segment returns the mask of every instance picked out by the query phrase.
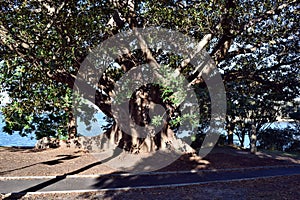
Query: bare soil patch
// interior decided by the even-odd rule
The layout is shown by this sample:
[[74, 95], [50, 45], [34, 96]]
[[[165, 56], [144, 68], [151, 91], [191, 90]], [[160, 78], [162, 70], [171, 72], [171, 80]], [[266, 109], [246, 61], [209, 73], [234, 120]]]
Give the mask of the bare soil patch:
[[[0, 176], [52, 176], [67, 174], [105, 174], [117, 172], [116, 170], [106, 165], [89, 153], [83, 152], [78, 149], [68, 148], [64, 148], [50, 149], [39, 151], [31, 149], [0, 147]], [[213, 169], [243, 168], [247, 167], [270, 166], [279, 165], [300, 164], [300, 159], [296, 157], [286, 156], [275, 154], [258, 152], [257, 155], [251, 155], [249, 151], [236, 149], [231, 147], [215, 147], [213, 151], [204, 158], [200, 158], [194, 154], [187, 154], [182, 156], [177, 160], [171, 164], [157, 171], [173, 171], [190, 170]]]
[[293, 176], [269, 178], [259, 179], [254, 180], [236, 181], [221, 183], [212, 183], [180, 187], [145, 189], [133, 189], [125, 191], [106, 191], [92, 192], [74, 193], [52, 194], [28, 194], [24, 196], [22, 195], [14, 195], [12, 199], [31, 200], [46, 200], [50, 199], [69, 200], [99, 199], [108, 200], [125, 200], [130, 199], [159, 200], [172, 199], [192, 200], [197, 199], [210, 200], [214, 199], [217, 200], [258, 200], [256, 199], [265, 200], [284, 200], [299, 199], [300, 193], [300, 175]]

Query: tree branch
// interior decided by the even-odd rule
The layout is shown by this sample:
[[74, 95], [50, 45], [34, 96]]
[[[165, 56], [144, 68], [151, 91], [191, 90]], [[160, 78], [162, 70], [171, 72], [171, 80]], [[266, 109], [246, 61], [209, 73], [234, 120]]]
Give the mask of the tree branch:
[[294, 0], [287, 3], [284, 3], [270, 10], [269, 10], [257, 17], [252, 19], [247, 23], [242, 24], [241, 28], [239, 29], [238, 33], [240, 33], [246, 30], [251, 26], [255, 25], [256, 23], [261, 22], [261, 21], [273, 16], [274, 15], [281, 12], [283, 9], [289, 6], [297, 3], [297, 0]]
[[[85, 99], [86, 99], [96, 104], [103, 113], [109, 117], [112, 117], [111, 108], [111, 104], [110, 97], [102, 93], [101, 90], [95, 88], [88, 84], [85, 79], [81, 79], [80, 77], [76, 77], [76, 76], [69, 73], [64, 70], [55, 70], [57, 71], [53, 74], [48, 71], [47, 76], [51, 79], [68, 85], [69, 88], [73, 89], [79, 86], [80, 84], [81, 93]], [[74, 85], [76, 83], [79, 85]]]

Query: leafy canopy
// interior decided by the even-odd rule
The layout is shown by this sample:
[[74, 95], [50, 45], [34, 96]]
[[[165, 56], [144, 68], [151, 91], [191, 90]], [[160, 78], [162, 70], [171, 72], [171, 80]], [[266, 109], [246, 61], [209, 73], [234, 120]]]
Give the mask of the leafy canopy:
[[[0, 78], [1, 84], [6, 90], [13, 101], [2, 109], [6, 121], [5, 131], [9, 133], [13, 131], [19, 131], [22, 136], [35, 130], [38, 137], [46, 135], [65, 134], [71, 105], [72, 88], [76, 74], [82, 62], [91, 49], [112, 35], [125, 30], [129, 30], [133, 27], [143, 27], [158, 26], [175, 30], [190, 35], [198, 40], [206, 49], [217, 64], [222, 74], [227, 91], [229, 123], [234, 123], [237, 118], [243, 121], [247, 119], [253, 119], [251, 123], [271, 121], [276, 113], [273, 108], [299, 97], [299, 48], [299, 7], [296, 0], [284, 1], [255, 0], [247, 1], [221, 0], [207, 1], [181, 0], [167, 1], [149, 0], [111, 1], [107, 0], [98, 2], [85, 0], [55, 1], [28, 0], [24, 1], [10, 1], [1, 1], [0, 24], [0, 51], [1, 59]], [[112, 117], [110, 111], [110, 93], [113, 87], [113, 83], [137, 63], [145, 62], [141, 57], [141, 51], [132, 52], [132, 57], [124, 55], [117, 62], [121, 68], [109, 68], [106, 74], [111, 78], [103, 77], [99, 80], [99, 87], [103, 92], [96, 94], [96, 104], [108, 117]], [[201, 75], [194, 71], [192, 65], [188, 65], [184, 68], [179, 67], [180, 58], [172, 54], [159, 62], [164, 64], [166, 58], [173, 68], [178, 68], [195, 87], [200, 100], [204, 100], [201, 106], [202, 116], [209, 117], [209, 97]], [[162, 52], [152, 49], [153, 56], [158, 60], [162, 57]], [[164, 94], [169, 93], [166, 89]], [[112, 19], [115, 23], [111, 24]]]

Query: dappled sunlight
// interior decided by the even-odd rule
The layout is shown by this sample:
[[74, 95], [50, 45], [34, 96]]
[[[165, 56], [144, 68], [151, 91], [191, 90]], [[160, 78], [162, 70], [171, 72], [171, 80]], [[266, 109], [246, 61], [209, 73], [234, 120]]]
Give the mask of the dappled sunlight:
[[78, 174], [103, 174], [115, 172], [145, 172], [158, 171], [162, 172], [169, 171], [184, 171], [208, 169], [219, 169], [247, 167], [266, 166], [294, 164], [300, 164], [300, 159], [295, 157], [290, 156], [258, 152], [255, 156], [246, 150], [237, 150], [230, 147], [215, 147], [210, 154], [203, 158], [193, 153], [188, 153], [181, 155], [164, 151], [160, 151], [149, 153], [132, 154], [121, 151], [118, 154], [113, 151], [104, 151], [97, 155], [91, 153], [83, 152], [79, 149], [72, 149], [64, 148], [50, 149], [36, 152], [29, 149], [2, 148], [0, 150], [0, 172], [2, 176], [37, 175], [57, 175], [67, 173], [79, 169], [83, 166], [90, 165], [94, 163], [99, 163], [83, 171], [79, 171]]
[[204, 169], [208, 168], [208, 167], [211, 163], [207, 160], [205, 160], [205, 159], [195, 155], [193, 155], [193, 156], [189, 158], [189, 161], [193, 163], [194, 161], [195, 165], [194, 169], [198, 170], [200, 169]]
[[[198, 157], [193, 154], [179, 154], [174, 151], [164, 151], [160, 150], [162, 151], [157, 151], [149, 153], [144, 153], [134, 154], [123, 152], [118, 155], [112, 159], [106, 161], [104, 164], [110, 166], [118, 171], [133, 172], [142, 172], [159, 171], [170, 170], [172, 167], [172, 170], [189, 170], [193, 169], [198, 165], [207, 165], [208, 163], [202, 160]], [[107, 158], [111, 157], [113, 151], [105, 151], [98, 153], [93, 153], [94, 156], [99, 159]]]
[[[283, 164], [294, 164], [290, 160], [282, 161], [277, 159], [277, 157], [271, 158], [266, 155], [253, 155], [248, 151], [235, 149], [231, 147], [216, 147], [206, 157], [202, 158], [193, 153], [188, 153], [180, 156], [176, 161], [161, 169], [149, 173], [153, 168], [158, 166], [157, 163], [163, 162], [167, 156], [171, 156], [173, 152], [167, 152], [159, 151], [152, 153], [148, 153], [132, 154], [126, 153], [119, 149], [110, 153], [106, 152], [106, 156], [101, 159], [96, 159], [91, 153], [75, 154], [73, 149], [60, 148], [53, 150], [47, 150], [40, 152], [21, 154], [23, 157], [22, 162], [28, 162], [29, 159], [36, 158], [40, 158], [41, 153], [48, 153], [53, 160], [47, 159], [27, 168], [38, 173], [47, 173], [34, 175], [48, 175], [54, 172], [55, 177], [51, 176], [46, 180], [22, 190], [24, 194], [28, 192], [38, 191], [48, 187], [52, 187], [59, 183], [64, 185], [63, 181], [70, 179], [69, 175], [80, 175], [87, 174], [81, 177], [93, 177], [92, 182], [84, 182], [88, 179], [82, 179], [77, 183], [77, 187], [85, 187], [90, 184], [91, 189], [114, 188], [131, 188], [137, 185], [141, 187], [156, 187], [160, 185], [183, 183], [189, 184], [192, 181], [225, 180], [229, 170], [233, 177], [243, 178], [244, 174], [235, 169], [237, 168], [280, 165]], [[103, 167], [112, 160], [117, 160], [120, 168], [119, 170], [113, 169], [105, 171]], [[8, 148], [6, 153], [15, 154], [20, 154], [19, 152], [9, 152]], [[93, 158], [87, 162], [86, 157]], [[64, 170], [68, 171], [55, 171], [55, 169]], [[133, 173], [126, 173], [130, 169]], [[103, 192], [104, 196], [110, 192]], [[74, 153], [72, 154], [66, 153], [69, 151]], [[42, 168], [45, 171], [38, 171]], [[123, 167], [124, 171], [119, 171]], [[246, 153], [240, 154], [241, 151]], [[24, 158], [27, 155], [26, 161]], [[254, 176], [256, 173], [252, 173]], [[220, 170], [225, 169], [225, 171]]]
[[285, 161], [296, 164], [300, 164], [300, 158], [299, 154], [290, 154], [282, 152], [278, 152], [274, 151], [274, 152], [269, 151], [267, 152], [257, 152], [256, 155], [260, 158], [264, 159], [265, 158], [270, 158], [275, 159], [281, 161]]

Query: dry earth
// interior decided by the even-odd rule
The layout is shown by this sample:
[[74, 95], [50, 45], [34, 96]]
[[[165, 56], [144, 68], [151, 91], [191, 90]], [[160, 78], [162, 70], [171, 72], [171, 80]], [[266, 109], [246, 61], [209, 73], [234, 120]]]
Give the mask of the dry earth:
[[294, 200], [299, 199], [300, 193], [300, 175], [296, 176], [292, 176], [262, 179], [243, 181], [237, 181], [222, 183], [213, 183], [189, 186], [168, 188], [146, 189], [134, 189], [126, 191], [91, 192], [79, 193], [53, 194], [27, 195], [19, 198], [23, 200], [46, 200], [50, 199], [67, 200], [81, 200], [90, 199], [94, 200], [98, 199], [109, 200], [126, 200], [130, 199], [133, 200], [137, 199], [150, 200], [219, 200], [285, 200]]
[[[42, 151], [38, 151], [34, 149], [21, 149], [16, 148], [0, 147], [0, 176], [36, 176], [72, 174], [104, 174], [116, 172], [116, 169], [114, 169], [101, 162], [101, 159], [95, 157], [89, 153], [84, 152], [77, 149], [67, 148], [48, 149]], [[217, 147], [203, 159], [195, 155], [189, 154], [182, 156], [177, 160], [171, 164], [157, 171], [171, 171], [190, 170], [195, 169], [199, 170], [204, 169], [217, 169], [236, 168], [264, 166], [295, 164], [300, 164], [300, 159], [287, 156], [283, 156], [276, 154], [264, 153], [260, 152], [255, 155], [250, 154], [249, 151], [243, 150], [239, 150], [229, 147]]]
[[[66, 194], [28, 195], [21, 197], [21, 199], [298, 199], [300, 195], [300, 176], [288, 176], [286, 177], [271, 178], [246, 181], [237, 181], [226, 183], [212, 183], [185, 187], [152, 189], [144, 189], [114, 192], [99, 192], [77, 193]], [[0, 147], [0, 176], [38, 176], [51, 175], [74, 174], [100, 174], [116, 172], [116, 170], [109, 167], [90, 154], [76, 149], [66, 148], [50, 149], [39, 151], [32, 149], [25, 149]], [[170, 165], [158, 171], [173, 171], [199, 169], [221, 169], [279, 165], [300, 164], [299, 156], [290, 156], [277, 153], [267, 153], [259, 152], [255, 155], [250, 154], [249, 151], [236, 149], [231, 147], [216, 147], [209, 155], [202, 159], [195, 155], [189, 154], [183, 156]]]

